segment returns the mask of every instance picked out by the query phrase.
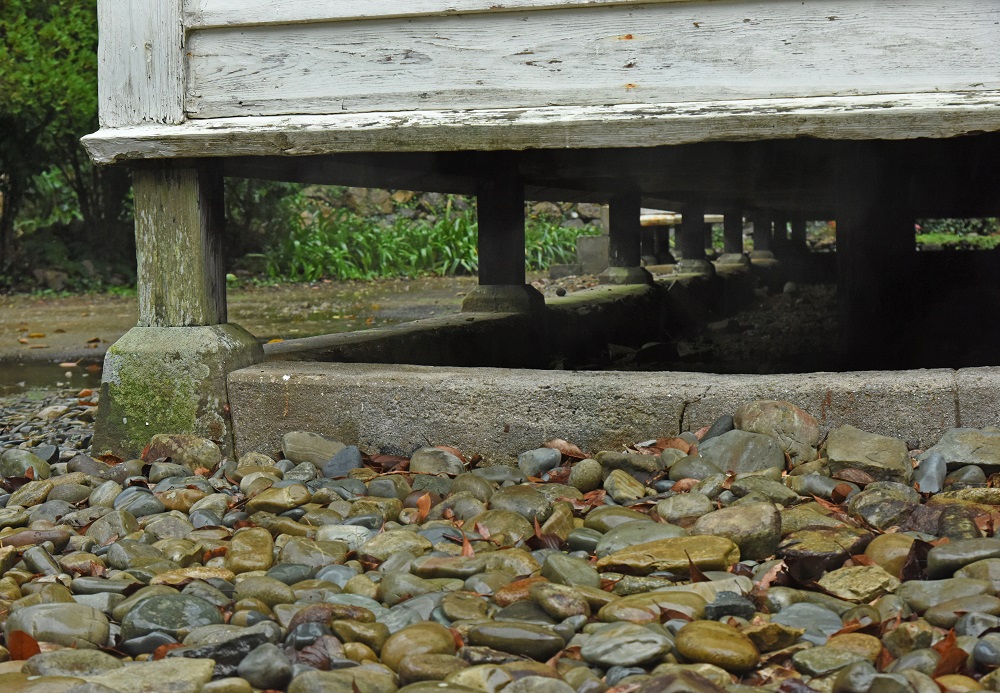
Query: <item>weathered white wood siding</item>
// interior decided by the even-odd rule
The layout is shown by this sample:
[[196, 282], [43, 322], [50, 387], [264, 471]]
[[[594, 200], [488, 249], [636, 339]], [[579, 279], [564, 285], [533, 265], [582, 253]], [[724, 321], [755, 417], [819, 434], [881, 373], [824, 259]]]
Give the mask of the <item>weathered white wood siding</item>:
[[179, 123], [184, 121], [184, 28], [182, 20], [182, 0], [102, 0], [98, 3], [99, 41], [99, 114], [102, 128], [145, 123]]
[[[1000, 90], [1000, 2], [993, 0], [784, 0], [617, 3], [588, 7], [579, 2], [495, 1], [493, 11], [474, 0], [468, 13], [447, 14], [454, 2], [419, 0], [412, 3], [414, 17], [351, 20], [365, 2], [316, 2], [313, 7], [336, 16], [337, 21], [321, 21], [304, 13], [305, 2], [291, 3], [291, 10], [303, 23], [260, 26], [265, 16], [285, 17], [281, 4], [272, 5], [270, 14], [258, 0], [242, 3], [202, 0], [189, 5], [188, 20], [232, 24], [247, 5], [245, 26], [199, 29], [192, 27], [187, 38], [188, 79], [185, 108], [191, 118], [293, 114], [322, 114], [430, 110], [700, 102], [754, 99]], [[400, 0], [378, 0], [373, 7], [392, 15], [406, 7]]]
[[142, 126], [103, 130], [83, 139], [93, 159], [102, 163], [132, 159], [270, 155], [295, 156], [349, 152], [508, 150], [613, 147], [644, 147], [712, 141], [745, 141], [803, 137], [849, 140], [939, 138], [1000, 130], [1000, 91], [989, 92], [755, 100], [643, 106], [634, 105], [464, 111], [423, 111], [304, 116], [239, 117], [207, 120], [195, 118], [177, 126]]
[[574, 6], [601, 7], [613, 5], [631, 5], [673, 2], [690, 2], [690, 0], [367, 0], [352, 2], [348, 0], [283, 0], [279, 13], [273, 0], [247, 0], [237, 3], [227, 0], [187, 0], [185, 8], [185, 23], [193, 28], [282, 24], [302, 22], [333, 21], [386, 18], [409, 18], [432, 15], [470, 14], [484, 12], [495, 13], [528, 9], [560, 9]]

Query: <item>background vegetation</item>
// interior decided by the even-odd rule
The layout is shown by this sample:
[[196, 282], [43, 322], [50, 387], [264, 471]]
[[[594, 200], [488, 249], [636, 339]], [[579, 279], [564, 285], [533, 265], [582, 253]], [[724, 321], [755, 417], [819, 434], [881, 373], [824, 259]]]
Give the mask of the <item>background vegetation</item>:
[[[0, 0], [0, 290], [28, 290], [40, 287], [91, 290], [134, 283], [135, 262], [128, 174], [124, 168], [96, 168], [90, 164], [78, 138], [97, 129], [97, 50], [96, 0]], [[352, 204], [349, 189], [309, 190], [299, 185], [259, 181], [227, 180], [227, 250], [230, 269], [271, 280], [359, 279], [389, 275], [473, 273], [478, 265], [474, 200], [464, 198], [385, 194], [393, 200], [376, 211]], [[597, 232], [594, 226], [583, 226], [569, 207], [552, 206], [543, 214], [528, 206], [526, 265], [536, 269], [572, 260], [577, 235]], [[994, 248], [1000, 241], [998, 219], [977, 220], [921, 220], [916, 242], [935, 248]]]

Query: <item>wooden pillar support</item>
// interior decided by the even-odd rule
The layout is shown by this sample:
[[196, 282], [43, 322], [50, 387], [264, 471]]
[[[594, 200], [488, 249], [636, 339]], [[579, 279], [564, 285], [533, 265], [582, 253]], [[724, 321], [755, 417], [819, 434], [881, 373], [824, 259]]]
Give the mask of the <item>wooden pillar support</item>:
[[771, 248], [777, 258], [783, 258], [788, 256], [790, 247], [788, 233], [788, 217], [782, 214], [778, 214], [773, 218], [772, 241]]
[[652, 278], [648, 271], [641, 267], [641, 246], [640, 242], [641, 228], [641, 194], [637, 188], [613, 194], [609, 200], [609, 267], [599, 275], [599, 282], [606, 284], [647, 284], [652, 282]]
[[877, 367], [890, 360], [897, 367], [906, 367], [906, 326], [913, 312], [910, 269], [915, 247], [914, 217], [909, 208], [909, 170], [892, 151], [891, 143], [846, 143], [837, 165], [837, 240], [838, 306], [842, 344], [853, 365], [860, 367]]
[[183, 168], [163, 167], [135, 170], [133, 176], [137, 257], [137, 287], [140, 327], [172, 327], [223, 324], [227, 318], [222, 243], [224, 212], [221, 170], [214, 163]]
[[762, 210], [756, 212], [753, 218], [753, 240], [754, 248], [750, 255], [751, 259], [769, 260], [775, 258], [772, 249], [772, 220], [770, 214]]
[[641, 197], [638, 190], [632, 190], [627, 192], [614, 195], [609, 199], [609, 267], [640, 267]]
[[222, 258], [223, 190], [220, 170], [215, 163], [186, 163], [135, 169], [133, 179], [138, 270], [137, 283], [139, 310], [139, 324], [108, 349], [104, 364], [99, 405], [92, 446], [95, 453], [109, 452], [124, 458], [137, 456], [155, 433], [197, 434], [217, 442], [225, 455], [233, 456], [233, 434], [226, 379], [231, 371], [263, 361], [263, 350], [252, 335], [238, 325], [226, 324], [226, 299]]
[[724, 214], [724, 254], [743, 254], [743, 219], [741, 210], [727, 210]]
[[519, 286], [525, 284], [525, 237], [524, 186], [513, 156], [499, 156], [494, 175], [480, 184], [477, 194], [479, 285], [512, 285]]
[[525, 238], [524, 183], [518, 168], [517, 156], [513, 153], [496, 153], [489, 156], [483, 163], [489, 167], [490, 174], [479, 183], [477, 190], [478, 246], [479, 266], [479, 286], [465, 297], [462, 310], [467, 312], [534, 313], [544, 309], [544, 299], [538, 291], [525, 283]]
[[686, 204], [683, 210], [680, 224], [676, 227], [679, 238], [678, 245], [682, 256], [676, 267], [676, 271], [685, 273], [714, 274], [714, 266], [707, 259], [705, 251], [705, 224], [704, 220], [705, 208], [701, 202], [691, 202]]
[[724, 253], [718, 258], [718, 263], [729, 265], [739, 265], [750, 266], [750, 261], [743, 251], [743, 222], [742, 209], [729, 209], [724, 212]]
[[803, 255], [808, 253], [808, 248], [806, 238], [806, 219], [802, 214], [797, 214], [791, 217], [791, 229], [790, 252], [797, 255]]

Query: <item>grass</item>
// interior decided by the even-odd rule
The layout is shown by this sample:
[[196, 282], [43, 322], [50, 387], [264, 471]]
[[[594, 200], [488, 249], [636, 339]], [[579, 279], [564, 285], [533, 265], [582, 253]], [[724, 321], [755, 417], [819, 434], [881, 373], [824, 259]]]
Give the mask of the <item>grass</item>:
[[[298, 213], [292, 217], [290, 233], [285, 239], [266, 253], [268, 277], [285, 281], [314, 281], [325, 278], [345, 280], [403, 276], [473, 274], [478, 271], [477, 227], [475, 210], [451, 211], [450, 207], [436, 220], [398, 217], [390, 223], [378, 222], [343, 208], [331, 208], [303, 197]], [[525, 269], [544, 271], [550, 264], [572, 262], [575, 257], [576, 237], [588, 231], [565, 228], [537, 217], [526, 220]]]

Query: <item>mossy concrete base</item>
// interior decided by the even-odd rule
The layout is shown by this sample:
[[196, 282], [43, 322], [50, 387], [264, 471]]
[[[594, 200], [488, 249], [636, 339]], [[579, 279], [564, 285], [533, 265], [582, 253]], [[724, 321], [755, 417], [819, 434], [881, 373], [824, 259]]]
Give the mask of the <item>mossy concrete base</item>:
[[226, 378], [229, 372], [264, 361], [263, 350], [251, 333], [234, 324], [194, 327], [135, 327], [110, 347], [106, 355], [101, 387], [101, 394], [92, 447], [95, 454], [108, 452], [126, 458], [137, 457], [153, 435], [160, 433], [187, 433], [199, 435], [217, 441], [225, 454], [232, 454], [233, 438]]
[[717, 263], [724, 265], [739, 265], [749, 267], [751, 262], [748, 256], [742, 253], [725, 253], [718, 258]]
[[712, 276], [716, 273], [715, 268], [712, 262], [706, 259], [686, 259], [682, 258], [675, 266], [675, 273], [682, 274], [695, 274], [707, 276]]
[[462, 305], [462, 312], [538, 314], [544, 310], [545, 302], [541, 293], [531, 285], [523, 284], [519, 285], [479, 285], [464, 298]]
[[612, 285], [630, 285], [643, 284], [650, 285], [654, 284], [652, 276], [648, 270], [642, 267], [607, 267], [598, 277], [598, 283]]

